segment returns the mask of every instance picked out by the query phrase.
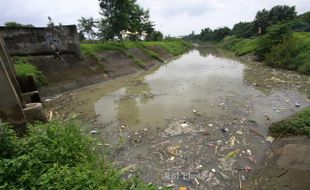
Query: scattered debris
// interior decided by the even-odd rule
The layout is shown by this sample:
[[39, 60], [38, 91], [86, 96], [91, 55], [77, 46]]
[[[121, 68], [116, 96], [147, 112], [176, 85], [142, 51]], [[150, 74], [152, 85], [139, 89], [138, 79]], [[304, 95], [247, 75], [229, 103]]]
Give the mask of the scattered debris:
[[52, 99], [45, 99], [45, 102], [49, 102], [53, 100]]
[[49, 111], [48, 121], [51, 121], [53, 116], [53, 111]]
[[228, 132], [228, 128], [221, 128], [221, 131], [224, 133]]
[[214, 168], [210, 170], [213, 171], [211, 172], [216, 173], [216, 170]]
[[172, 183], [165, 186], [168, 188], [170, 188], [176, 186], [176, 185]]
[[259, 136], [263, 137], [264, 138], [266, 137], [260, 133], [260, 132], [253, 128], [251, 128], [250, 131], [258, 135]]
[[250, 149], [248, 149], [247, 148], [246, 153], [249, 157], [250, 155], [251, 157], [252, 153]]
[[300, 107], [300, 104], [299, 103], [295, 103], [295, 107]]
[[180, 155], [180, 151], [178, 149], [181, 147], [179, 146], [168, 146], [167, 149], [168, 153], [169, 153], [173, 156], [179, 156]]
[[184, 186], [180, 186], [179, 189], [180, 190], [188, 190], [188, 188]]
[[257, 162], [254, 156], [255, 155], [252, 155], [247, 158], [252, 162], [256, 164]]
[[135, 164], [132, 164], [126, 167], [121, 169], [120, 172], [123, 173], [130, 171], [131, 171], [135, 170], [136, 166]]
[[238, 148], [237, 150], [229, 152], [225, 157], [225, 159], [230, 159], [236, 157], [240, 151]]
[[266, 120], [270, 120], [270, 116], [266, 113], [264, 115], [266, 119]]
[[246, 166], [245, 169], [246, 172], [251, 172], [252, 170], [253, 169], [249, 166]]
[[229, 141], [228, 141], [230, 145], [230, 146], [234, 147], [235, 146], [235, 142], [237, 142], [237, 140], [235, 136], [231, 136], [233, 137], [230, 137]]
[[92, 130], [91, 129], [90, 134], [94, 135], [98, 133], [97, 130]]
[[243, 134], [243, 132], [238, 130], [237, 132], [236, 130], [236, 134], [241, 135]]
[[273, 142], [275, 138], [270, 136], [269, 135], [266, 139], [267, 142], [273, 143]]
[[284, 175], [289, 171], [287, 170], [286, 170], [279, 175], [276, 177], [280, 177]]
[[246, 177], [243, 175], [241, 175], [241, 181], [244, 182], [246, 181]]

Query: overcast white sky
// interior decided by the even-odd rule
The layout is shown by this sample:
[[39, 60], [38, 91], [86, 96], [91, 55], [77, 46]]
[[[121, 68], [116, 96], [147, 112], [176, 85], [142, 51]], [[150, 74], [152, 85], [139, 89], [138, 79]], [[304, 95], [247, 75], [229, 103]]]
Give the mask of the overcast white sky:
[[[300, 14], [310, 10], [310, 0], [223, 0], [138, 0], [139, 4], [146, 9], [150, 9], [151, 18], [155, 23], [158, 30], [162, 31], [165, 35], [169, 34], [175, 36], [188, 34], [194, 30], [197, 34], [202, 29], [208, 27], [213, 29], [224, 26], [232, 27], [236, 23], [240, 21], [252, 21], [257, 11], [265, 8], [269, 9], [276, 5], [295, 5], [298, 13]], [[46, 26], [47, 22], [47, 16], [51, 16], [55, 23], [70, 24], [76, 24], [78, 19], [82, 16], [87, 17], [99, 17], [99, 9], [98, 0], [0, 0], [0, 26], [9, 21], [14, 21], [25, 24], [32, 24], [36, 26]]]

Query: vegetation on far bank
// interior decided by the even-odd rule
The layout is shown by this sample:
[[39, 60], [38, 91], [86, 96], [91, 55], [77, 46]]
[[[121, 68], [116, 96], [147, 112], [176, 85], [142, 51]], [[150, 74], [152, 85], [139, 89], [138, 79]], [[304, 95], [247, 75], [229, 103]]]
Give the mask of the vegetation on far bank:
[[74, 120], [67, 121], [53, 121], [49, 123], [43, 124], [38, 123], [29, 127], [28, 133], [23, 137], [17, 137], [15, 132], [8, 126], [1, 124], [0, 129], [0, 189], [87, 189], [120, 190], [130, 189], [139, 190], [153, 190], [158, 189], [153, 185], [147, 185], [136, 177], [128, 179], [123, 179], [124, 170], [118, 169], [112, 166], [111, 162], [107, 160], [102, 146], [92, 137], [88, 135], [83, 130], [81, 122]]
[[310, 136], [310, 107], [308, 107], [295, 114], [294, 115], [283, 120], [272, 124], [272, 125], [269, 129], [271, 134], [274, 136], [278, 136], [297, 135], [305, 135]]
[[33, 76], [36, 84], [37, 86], [41, 86], [47, 84], [47, 80], [46, 78], [40, 70], [34, 65], [29, 62], [29, 58], [27, 57], [13, 57], [14, 66], [16, 73], [17, 76], [22, 78], [25, 77], [29, 76]]
[[240, 22], [234, 25], [233, 29], [229, 29], [228, 27], [219, 28], [215, 30], [208, 28], [203, 29], [199, 35], [192, 34], [184, 37], [186, 39], [199, 42], [208, 41], [214, 41], [218, 42], [219, 47], [232, 51], [237, 55], [241, 56], [252, 52], [257, 58], [257, 60], [265, 63], [270, 66], [293, 70], [297, 71], [304, 74], [310, 74], [310, 11], [298, 16], [293, 5], [292, 7], [283, 5], [281, 6], [276, 6], [269, 10], [264, 9], [257, 12], [254, 21], [250, 22]]

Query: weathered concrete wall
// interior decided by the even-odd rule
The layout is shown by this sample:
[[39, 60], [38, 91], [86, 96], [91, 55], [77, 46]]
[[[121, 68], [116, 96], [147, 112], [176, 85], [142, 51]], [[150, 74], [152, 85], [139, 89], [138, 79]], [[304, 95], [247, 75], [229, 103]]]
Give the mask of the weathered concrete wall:
[[56, 27], [52, 30], [47, 28], [41, 27], [0, 27], [0, 34], [2, 34], [7, 47], [8, 51], [11, 56], [16, 56], [39, 55], [49, 55], [54, 54], [54, 51], [48, 42], [48, 32], [55, 38], [57, 42], [57, 46], [62, 54], [75, 54], [81, 57], [80, 50], [80, 43], [78, 33], [75, 25], [65, 25], [67, 26]]
[[8, 122], [14, 125], [19, 133], [23, 134], [26, 128], [26, 121], [25, 116], [23, 112], [21, 99], [16, 91], [17, 90], [19, 90], [18, 86], [17, 86], [15, 90], [15, 85], [17, 85], [12, 82], [11, 77], [14, 77], [15, 73], [14, 72], [12, 73], [10, 60], [7, 54], [6, 53], [5, 47], [0, 34], [0, 118], [2, 122]]

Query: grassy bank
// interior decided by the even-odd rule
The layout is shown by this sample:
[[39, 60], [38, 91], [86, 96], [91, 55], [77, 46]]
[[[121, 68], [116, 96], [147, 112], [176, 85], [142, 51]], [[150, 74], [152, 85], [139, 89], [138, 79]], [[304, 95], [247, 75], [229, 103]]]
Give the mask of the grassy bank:
[[252, 39], [238, 38], [235, 36], [227, 36], [217, 45], [220, 45], [218, 46], [227, 50], [233, 51], [237, 56], [240, 56], [254, 52], [257, 49], [258, 45], [258, 38]]
[[269, 129], [272, 135], [275, 136], [297, 135], [305, 135], [310, 136], [310, 107], [308, 107], [290, 117], [287, 118], [279, 122], [273, 123], [271, 127]]
[[27, 57], [13, 57], [14, 66], [16, 73], [17, 76], [22, 78], [25, 77], [29, 76], [33, 76], [37, 86], [41, 86], [47, 84], [47, 80], [46, 78], [41, 71], [39, 71], [37, 67], [29, 62], [29, 58]]
[[[285, 37], [276, 44], [271, 44], [265, 43], [268, 33], [264, 36], [253, 39], [238, 38], [235, 36], [230, 36], [226, 37], [219, 43], [219, 47], [232, 51], [237, 55], [240, 56], [250, 53], [254, 53], [255, 54], [268, 45], [270, 45], [269, 50], [263, 54], [263, 62], [270, 66], [282, 68], [291, 70], [295, 70], [301, 73], [310, 75], [310, 32], [293, 32], [290, 37]], [[273, 40], [273, 38], [270, 39]]]
[[105, 152], [96, 140], [83, 131], [84, 127], [79, 121], [74, 120], [64, 121], [55, 121], [45, 124], [36, 124], [30, 127], [27, 135], [21, 138], [16, 137], [15, 132], [7, 126], [1, 125], [0, 128], [0, 189], [92, 189], [115, 190], [131, 189], [142, 190], [153, 190], [158, 189], [153, 185], [148, 185], [135, 177], [126, 180], [122, 179], [123, 171], [112, 166], [110, 162], [106, 159], [106, 155], [99, 152]]
[[174, 56], [179, 55], [187, 51], [192, 47], [191, 44], [181, 40], [177, 40], [175, 41], [171, 41], [149, 42], [134, 42], [130, 41], [118, 42], [108, 42], [104, 43], [86, 44], [81, 44], [81, 48], [84, 55], [87, 56], [91, 56], [96, 57], [96, 54], [101, 51], [110, 50], [117, 50], [125, 52], [127, 54], [126, 50], [132, 48], [139, 48], [141, 49], [152, 58], [162, 61], [162, 59], [156, 52], [152, 51], [147, 47], [152, 46], [158, 46], [162, 48]]

